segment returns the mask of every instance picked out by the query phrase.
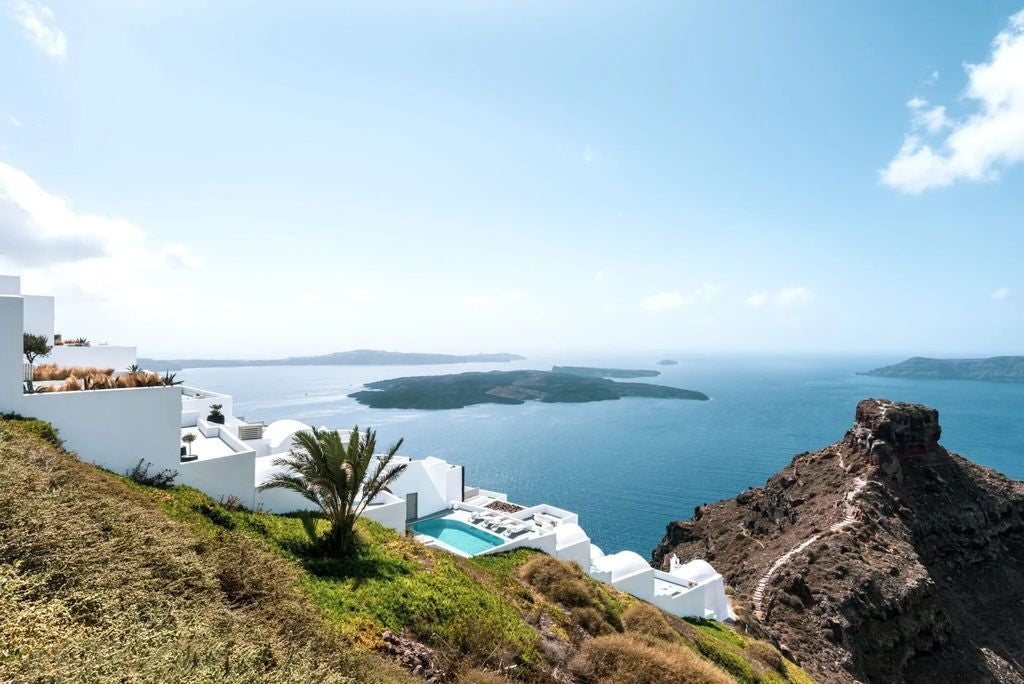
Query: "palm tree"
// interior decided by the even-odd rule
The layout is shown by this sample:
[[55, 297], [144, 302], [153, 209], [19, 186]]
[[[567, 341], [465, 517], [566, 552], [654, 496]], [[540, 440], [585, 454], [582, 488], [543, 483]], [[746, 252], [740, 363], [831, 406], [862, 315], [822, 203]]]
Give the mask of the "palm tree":
[[349, 553], [353, 547], [355, 522], [372, 500], [387, 488], [406, 469], [407, 464], [390, 464], [404, 441], [399, 439], [384, 455], [376, 456], [376, 432], [369, 429], [362, 435], [356, 426], [345, 443], [338, 431], [313, 429], [296, 433], [289, 455], [276, 458], [273, 463], [288, 470], [274, 475], [260, 486], [260, 490], [278, 488], [294, 491], [316, 505], [328, 520], [330, 527], [326, 542], [329, 549], [341, 555]]

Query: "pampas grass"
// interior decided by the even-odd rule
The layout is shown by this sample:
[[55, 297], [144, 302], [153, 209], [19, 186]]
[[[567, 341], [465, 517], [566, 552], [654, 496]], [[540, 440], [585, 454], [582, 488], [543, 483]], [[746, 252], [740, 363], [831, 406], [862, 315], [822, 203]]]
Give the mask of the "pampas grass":
[[33, 380], [38, 381], [50, 381], [65, 380], [73, 375], [78, 378], [95, 375], [112, 375], [115, 369], [109, 368], [81, 367], [75, 366], [59, 366], [56, 364], [41, 364], [33, 368]]
[[[59, 368], [50, 364], [36, 369], [34, 380], [64, 380], [63, 384], [38, 387], [37, 392], [49, 392], [159, 387], [168, 385], [163, 376], [151, 371], [142, 371], [115, 377], [112, 369], [78, 368], [79, 367]], [[44, 377], [40, 377], [39, 370], [44, 370]]]

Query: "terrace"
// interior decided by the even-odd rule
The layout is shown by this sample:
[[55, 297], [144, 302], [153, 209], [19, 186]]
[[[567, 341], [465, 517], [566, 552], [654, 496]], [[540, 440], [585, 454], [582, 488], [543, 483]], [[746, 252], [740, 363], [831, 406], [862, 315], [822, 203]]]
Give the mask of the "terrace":
[[182, 462], [211, 459], [248, 452], [255, 452], [255, 450], [248, 447], [228, 431], [219, 426], [202, 428], [198, 426], [194, 427], [181, 428], [181, 436], [194, 435], [195, 439], [192, 443], [184, 447], [186, 454], [181, 457]]

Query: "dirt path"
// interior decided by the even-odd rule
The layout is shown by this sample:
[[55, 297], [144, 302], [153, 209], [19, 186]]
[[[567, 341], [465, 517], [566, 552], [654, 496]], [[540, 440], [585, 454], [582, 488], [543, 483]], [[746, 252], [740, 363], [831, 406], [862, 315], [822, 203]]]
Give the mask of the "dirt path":
[[[794, 557], [821, 539], [826, 533], [822, 532], [812, 535], [777, 558], [759, 580], [752, 595], [752, 599], [755, 617], [760, 621], [764, 621], [766, 613], [763, 608], [764, 596], [768, 585], [774, 574]], [[847, 492], [844, 498], [844, 519], [830, 526], [829, 532], [834, 533], [853, 525], [859, 520], [856, 516], [857, 509], [855, 501], [869, 481], [858, 476], [854, 481], [855, 487]]]

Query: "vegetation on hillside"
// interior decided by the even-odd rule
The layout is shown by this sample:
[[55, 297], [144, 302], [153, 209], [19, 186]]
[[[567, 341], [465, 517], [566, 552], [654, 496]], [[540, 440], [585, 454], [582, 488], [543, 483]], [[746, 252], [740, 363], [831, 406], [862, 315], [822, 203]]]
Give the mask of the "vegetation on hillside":
[[355, 552], [347, 557], [326, 556], [314, 541], [329, 525], [317, 515], [280, 516], [243, 510], [234, 502], [218, 503], [189, 487], [152, 488], [83, 464], [33, 435], [24, 423], [0, 420], [0, 610], [0, 680], [111, 680], [127, 672], [138, 679], [198, 681], [401, 681], [405, 673], [380, 657], [386, 630], [429, 647], [442, 678], [480, 684], [505, 681], [650, 682], [807, 682], [811, 681], [769, 645], [742, 637], [719, 623], [682, 621], [591, 579], [577, 567], [528, 550], [468, 560], [424, 546], [369, 521], [358, 522]]

